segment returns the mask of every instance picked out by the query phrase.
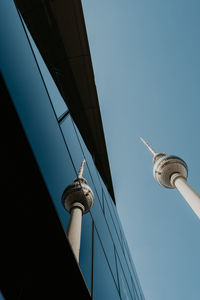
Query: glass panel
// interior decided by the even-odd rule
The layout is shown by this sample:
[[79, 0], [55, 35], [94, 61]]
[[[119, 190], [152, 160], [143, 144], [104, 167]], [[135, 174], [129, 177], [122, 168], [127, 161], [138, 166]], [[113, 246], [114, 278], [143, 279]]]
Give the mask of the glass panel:
[[133, 279], [132, 277], [133, 287], [133, 297], [134, 295], [133, 299], [136, 300], [142, 300], [143, 299], [140, 293], [140, 289], [139, 291], [137, 287], [136, 289], [137, 285], [136, 283]]
[[[30, 42], [37, 61], [44, 80], [47, 88], [50, 95], [51, 101], [54, 107], [56, 114], [58, 118], [66, 111], [68, 110], [67, 106], [60, 93], [43, 59], [26, 25], [24, 21], [23, 24], [24, 26]], [[58, 70], [57, 73], [59, 73]]]
[[133, 299], [130, 293], [130, 291], [128, 287], [127, 282], [122, 269], [119, 261], [118, 256], [117, 257], [117, 263], [118, 271], [119, 281], [120, 291], [121, 299], [124, 300], [131, 300]]
[[106, 197], [107, 201], [107, 202], [111, 212], [113, 221], [115, 225], [118, 232], [119, 236], [121, 236], [121, 232], [120, 234], [121, 228], [121, 223], [117, 210], [116, 206], [113, 201], [108, 192]]
[[109, 268], [101, 243], [97, 234], [96, 229], [94, 232], [94, 257], [93, 266], [94, 270], [93, 274], [93, 299], [96, 300], [112, 300], [110, 299], [116, 300], [120, 300], [117, 287], [116, 286], [112, 275]]
[[[83, 177], [87, 179], [88, 185], [92, 188], [94, 195], [94, 204], [90, 211], [92, 217], [94, 221], [98, 231], [101, 237], [111, 269], [115, 278], [117, 283], [116, 266], [114, 254], [114, 248], [113, 244], [105, 219], [99, 199], [97, 196], [87, 165], [85, 165], [84, 170]], [[83, 154], [79, 143], [73, 127], [71, 119], [68, 117], [62, 122], [61, 127], [70, 152], [77, 172], [79, 171], [80, 165], [83, 158]]]
[[128, 265], [131, 275], [131, 277], [133, 284], [132, 284], [134, 296], [135, 295], [137, 296], [136, 299], [143, 299], [142, 292], [140, 285], [139, 280], [136, 273], [134, 264], [131, 257], [127, 242], [128, 241], [124, 240], [124, 249], [126, 261]]
[[82, 146], [86, 147], [82, 141], [82, 145], [80, 145], [79, 140], [75, 131], [75, 129], [73, 125], [73, 121], [69, 115], [61, 124], [62, 131], [64, 135], [66, 141], [74, 163], [76, 170], [77, 174], [79, 171], [82, 159], [85, 157], [86, 159], [86, 163], [84, 169], [83, 177], [87, 180], [88, 185], [90, 186], [93, 191], [95, 199], [95, 201], [97, 201], [101, 204], [101, 208], [102, 210], [102, 203], [101, 199], [97, 193], [97, 188], [96, 182], [99, 183], [96, 181], [94, 182], [93, 178], [95, 174], [95, 170], [93, 167], [93, 162], [90, 156], [86, 157], [84, 155]]
[[132, 279], [133, 285], [133, 290], [135, 297], [135, 299], [140, 300], [144, 300], [144, 296], [140, 285], [138, 277], [135, 270], [135, 267], [134, 267]]
[[4, 13], [1, 14], [0, 39], [4, 41], [1, 45], [1, 52], [0, 59], [1, 71], [8, 87], [11, 97], [16, 109], [40, 169], [63, 226], [65, 229], [70, 215], [64, 209], [62, 205], [61, 198], [64, 189], [71, 182], [75, 175], [73, 167], [52, 107], [49, 100], [49, 96], [43, 82], [31, 48], [20, 19], [15, 7], [13, 1], [5, 1], [5, 6]]
[[[78, 174], [81, 164], [81, 163], [84, 158], [83, 154], [77, 139], [72, 122], [70, 115], [68, 115], [63, 121], [60, 126], [61, 128], [66, 142], [73, 161], [76, 171], [77, 175]], [[85, 169], [84, 167], [83, 177], [85, 177], [87, 181], [88, 179], [88, 178], [85, 174]]]
[[125, 258], [125, 254], [121, 247], [117, 247], [119, 248], [116, 248], [116, 252], [118, 256], [118, 258], [121, 264], [121, 266], [123, 270], [125, 278], [127, 282], [129, 288], [132, 293], [132, 283], [131, 274], [129, 269]]
[[117, 283], [116, 263], [115, 260], [114, 251], [114, 247], [108, 227], [100, 205], [99, 201], [94, 201], [94, 204], [90, 211], [91, 214], [95, 223], [95, 225], [99, 234], [101, 240], [109, 263], [114, 277]]
[[[131, 256], [129, 250], [128, 246], [127, 241], [124, 235], [122, 240], [123, 244], [123, 251], [125, 258], [126, 263], [124, 263], [123, 267], [125, 272], [127, 272], [127, 279], [129, 279], [129, 272], [131, 275], [131, 279], [129, 284], [129, 288], [130, 286], [132, 292], [137, 295], [137, 299], [143, 299], [143, 298], [140, 285], [139, 280], [136, 273], [134, 264]], [[125, 265], [125, 269], [124, 267]], [[131, 283], [132, 281], [132, 285]]]
[[121, 238], [121, 234], [120, 229], [121, 222], [120, 222], [117, 211], [116, 206], [113, 201], [113, 200], [110, 195], [101, 177], [98, 172], [98, 174], [103, 190], [104, 197], [107, 201], [108, 206], [111, 212], [112, 218], [116, 228], [119, 238]]
[[112, 239], [115, 245], [115, 246], [117, 249], [122, 247], [121, 244], [119, 237], [118, 238], [117, 232], [116, 230], [113, 222], [112, 219], [109, 208], [108, 207], [106, 199], [104, 202], [105, 214], [105, 216], [109, 229], [111, 233]]
[[84, 215], [83, 214], [82, 223], [81, 241], [80, 250], [79, 261], [80, 267], [84, 277], [89, 290], [91, 291], [91, 279], [92, 259], [92, 219], [90, 214], [88, 213]]
[[[116, 210], [115, 204], [108, 206], [108, 202], [106, 198], [105, 197], [104, 204], [105, 210], [105, 214], [106, 218], [109, 223], [109, 227], [112, 228], [112, 231], [114, 235], [115, 235], [118, 240], [117, 243], [119, 243], [122, 247], [122, 242], [120, 230], [118, 222], [117, 222], [115, 217], [114, 210]], [[110, 200], [109, 201], [110, 203]]]
[[92, 181], [94, 185], [94, 189], [96, 190], [97, 194], [98, 197], [101, 203], [101, 204], [103, 208], [102, 197], [102, 188], [100, 180], [97, 172], [96, 167], [93, 161], [92, 157], [85, 144], [76, 126], [73, 121], [73, 124], [79, 141], [82, 148], [82, 150], [84, 154], [89, 171], [90, 172]]

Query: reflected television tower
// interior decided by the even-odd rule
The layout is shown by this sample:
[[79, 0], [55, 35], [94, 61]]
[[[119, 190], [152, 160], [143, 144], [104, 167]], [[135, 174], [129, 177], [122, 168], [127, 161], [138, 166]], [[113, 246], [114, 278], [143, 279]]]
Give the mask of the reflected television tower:
[[167, 155], [164, 153], [158, 153], [152, 149], [152, 148], [141, 136], [140, 138], [141, 140], [146, 146], [153, 155], [153, 164], [154, 162], [153, 173], [154, 177], [159, 184], [167, 188], [175, 188], [179, 191], [190, 206], [198, 217], [200, 219], [200, 195], [188, 184], [187, 180], [188, 172], [188, 168], [185, 162], [180, 158], [176, 156], [172, 155]]
[[64, 208], [71, 214], [70, 219], [67, 230], [67, 235], [73, 251], [76, 258], [77, 262], [79, 262], [79, 256], [81, 236], [82, 216], [88, 212], [92, 206], [94, 201], [94, 195], [90, 187], [88, 186], [87, 181], [83, 176], [84, 165], [85, 163], [85, 158], [82, 162], [77, 178], [64, 190], [62, 197], [62, 201]]

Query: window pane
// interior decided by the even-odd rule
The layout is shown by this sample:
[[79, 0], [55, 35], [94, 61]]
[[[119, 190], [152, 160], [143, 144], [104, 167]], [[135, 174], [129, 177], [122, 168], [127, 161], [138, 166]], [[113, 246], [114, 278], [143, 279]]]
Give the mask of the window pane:
[[[61, 126], [62, 131], [66, 142], [73, 161], [76, 171], [77, 175], [78, 174], [81, 164], [81, 163], [84, 158], [82, 151], [76, 136], [70, 115], [68, 115], [63, 121], [60, 126]], [[85, 177], [87, 181], [88, 179], [85, 174], [85, 167], [84, 170], [83, 177]]]
[[122, 247], [121, 244], [120, 238], [118, 237], [117, 232], [116, 230], [113, 222], [112, 219], [107, 203], [107, 201], [104, 201], [104, 206], [105, 216], [109, 229], [111, 233], [112, 239], [114, 243], [116, 248], [118, 249], [120, 246], [120, 248]]
[[97, 234], [96, 229], [94, 232], [94, 257], [93, 266], [94, 270], [93, 274], [93, 299], [96, 300], [120, 300], [117, 287], [116, 286], [112, 275], [109, 268], [104, 252]]
[[107, 192], [105, 198], [106, 196], [107, 203], [110, 210], [111, 216], [112, 214], [112, 219], [114, 223], [119, 236], [120, 238], [121, 236], [121, 222], [119, 218], [116, 206], [113, 201], [108, 192], [106, 191], [104, 192]]
[[[67, 106], [60, 93], [43, 59], [31, 35], [28, 29], [25, 24], [25, 22], [23, 22], [24, 26], [28, 36], [30, 42], [37, 61], [44, 80], [47, 88], [50, 95], [51, 101], [54, 107], [56, 114], [58, 118], [66, 111], [68, 110]], [[57, 71], [59, 77], [59, 73], [57, 69]]]
[[115, 243], [116, 243], [122, 247], [121, 235], [119, 229], [119, 227], [115, 218], [115, 216], [113, 210], [117, 209], [114, 207], [113, 207], [110, 209], [108, 205], [107, 199], [105, 197], [104, 202], [105, 216], [108, 223], [111, 231], [112, 233], [113, 238], [115, 239]]
[[[85, 165], [84, 170], [83, 177], [87, 179], [88, 185], [92, 188], [94, 195], [94, 204], [90, 211], [92, 217], [99, 233], [107, 254], [109, 263], [111, 267], [114, 276], [117, 282], [116, 270], [116, 266], [114, 254], [114, 248], [112, 240], [103, 214], [102, 207], [100, 204], [99, 198], [97, 196], [96, 191], [94, 188], [87, 165]], [[77, 172], [78, 172], [81, 162], [83, 158], [83, 154], [81, 148], [74, 130], [71, 119], [68, 117], [62, 122], [61, 127], [70, 152]]]
[[101, 209], [103, 209], [101, 199], [97, 193], [97, 186], [94, 181], [93, 178], [95, 174], [95, 171], [92, 159], [88, 154], [88, 157], [85, 157], [81, 147], [84, 145], [83, 141], [81, 146], [80, 142], [75, 131], [75, 129], [73, 125], [73, 122], [70, 116], [69, 116], [61, 123], [61, 127], [67, 144], [72, 157], [72, 159], [76, 169], [77, 174], [80, 168], [82, 159], [86, 158], [86, 163], [84, 167], [83, 177], [86, 179], [88, 184], [94, 193], [95, 201], [96, 202], [98, 201], [101, 205]]
[[126, 238], [125, 237], [123, 232], [122, 234], [123, 252], [124, 255], [123, 256], [119, 256], [122, 263], [123, 261], [125, 262], [121, 264], [123, 269], [124, 269], [125, 274], [128, 281], [129, 286], [134, 295], [138, 295], [136, 299], [144, 299], [140, 285], [140, 283], [136, 273], [134, 264], [131, 256], [129, 250]]
[[[12, 1], [6, 1], [7, 9], [0, 20], [2, 26], [0, 26], [0, 35], [5, 35], [4, 42], [1, 46], [0, 64], [2, 73], [14, 104], [38, 164], [62, 224], [65, 229], [69, 216], [62, 206], [61, 197], [64, 189], [71, 181], [75, 173], [66, 147], [55, 115], [49, 100], [49, 96], [41, 78], [41, 74], [39, 70], [29, 43], [20, 19]], [[8, 10], [12, 22], [4, 22], [8, 17]]]
[[117, 247], [119, 248], [116, 248], [116, 252], [118, 256], [118, 259], [123, 270], [126, 281], [131, 293], [133, 292], [133, 286], [132, 282], [131, 273], [128, 267], [128, 266], [125, 256], [125, 252], [123, 248], [123, 251], [121, 247]]
[[120, 291], [121, 299], [124, 300], [131, 300], [133, 299], [130, 293], [130, 291], [128, 287], [127, 282], [122, 269], [119, 261], [118, 256], [117, 257], [117, 261], [118, 273], [119, 279]]
[[119, 236], [120, 238], [121, 236], [120, 227], [121, 221], [120, 223], [119, 217], [117, 211], [116, 205], [114, 204], [113, 200], [110, 195], [101, 177], [98, 172], [98, 175], [101, 183], [101, 185], [103, 189], [104, 198], [107, 202], [109, 208], [112, 215], [112, 218], [114, 223]]
[[87, 164], [89, 171], [90, 172], [92, 181], [94, 185], [94, 190], [95, 188], [98, 197], [100, 201], [102, 206], [103, 206], [102, 199], [102, 188], [101, 184], [96, 167], [93, 161], [92, 157], [85, 144], [75, 124], [73, 123], [77, 135], [82, 148], [82, 150], [84, 154]]
[[[128, 265], [131, 275], [133, 284], [132, 285], [133, 289], [133, 293], [136, 295], [140, 295], [141, 291], [141, 290], [138, 278], [136, 274], [135, 267], [131, 258], [129, 250], [127, 243], [127, 242], [124, 238], [123, 243], [124, 241], [124, 250], [126, 261]], [[135, 299], [142, 299], [142, 298], [138, 296], [139, 297]]]
[[112, 271], [112, 272], [117, 284], [116, 262], [115, 259], [114, 251], [114, 247], [108, 227], [99, 202], [98, 201], [94, 201], [94, 204], [90, 211], [90, 212], [92, 216], [99, 235], [106, 253], [107, 258]]

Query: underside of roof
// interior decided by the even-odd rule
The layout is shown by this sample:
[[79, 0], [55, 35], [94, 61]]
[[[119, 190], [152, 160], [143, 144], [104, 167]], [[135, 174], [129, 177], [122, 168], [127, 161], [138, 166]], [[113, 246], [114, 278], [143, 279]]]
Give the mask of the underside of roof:
[[35, 0], [31, 1], [23, 0], [15, 0], [16, 4], [41, 54], [60, 92], [68, 107], [72, 117], [78, 128], [92, 156], [96, 166], [114, 202], [115, 200], [110, 170], [102, 122], [95, 83], [93, 70], [88, 42], [81, 2], [80, 0]]

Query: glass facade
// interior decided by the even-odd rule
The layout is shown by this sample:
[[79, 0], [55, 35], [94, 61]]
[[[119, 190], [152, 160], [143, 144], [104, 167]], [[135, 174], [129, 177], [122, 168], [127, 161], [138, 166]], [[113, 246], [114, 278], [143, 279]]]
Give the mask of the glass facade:
[[1, 1], [0, 16], [0, 34], [1, 48], [0, 59], [1, 71], [17, 111], [50, 194], [64, 231], [66, 230], [70, 215], [65, 210], [61, 202], [61, 197], [64, 190], [77, 176], [82, 159], [87, 159], [83, 174], [94, 193], [94, 204], [89, 213], [83, 216], [80, 255], [80, 267], [93, 300], [108, 299], [122, 299], [143, 300], [144, 298], [136, 273], [114, 202], [110, 196], [87, 148], [71, 116], [68, 112], [67, 106], [63, 100], [37, 49], [12, 0]]

